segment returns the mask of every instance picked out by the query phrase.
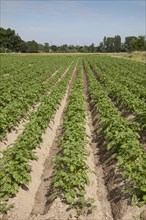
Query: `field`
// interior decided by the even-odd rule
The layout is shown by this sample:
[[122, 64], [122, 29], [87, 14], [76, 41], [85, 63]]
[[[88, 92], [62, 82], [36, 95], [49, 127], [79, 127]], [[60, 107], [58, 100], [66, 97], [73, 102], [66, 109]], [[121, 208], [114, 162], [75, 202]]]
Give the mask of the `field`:
[[115, 55], [116, 57], [128, 59], [137, 61], [146, 62], [146, 52], [145, 51], [141, 52], [137, 51], [132, 51], [134, 52], [127, 52], [113, 53], [108, 53], [106, 54], [114, 57]]
[[1, 93], [0, 103], [1, 107], [0, 118], [0, 219], [7, 220], [69, 220], [73, 219], [88, 220], [146, 220], [146, 67], [145, 63], [131, 60], [104, 55], [79, 54], [75, 55], [68, 54], [64, 55], [18, 55], [1, 55], [1, 83], [0, 87]]

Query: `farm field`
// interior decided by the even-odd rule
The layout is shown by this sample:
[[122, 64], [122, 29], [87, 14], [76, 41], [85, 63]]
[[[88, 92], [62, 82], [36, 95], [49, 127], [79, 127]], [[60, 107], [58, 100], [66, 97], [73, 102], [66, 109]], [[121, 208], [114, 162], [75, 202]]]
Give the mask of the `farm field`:
[[88, 220], [146, 220], [146, 65], [142, 62], [101, 55], [70, 55], [29, 55], [24, 56], [14, 55], [1, 55], [1, 66], [0, 73], [1, 79], [0, 92], [0, 103], [1, 107], [0, 114], [0, 219], [5, 220], [69, 220], [73, 219]]

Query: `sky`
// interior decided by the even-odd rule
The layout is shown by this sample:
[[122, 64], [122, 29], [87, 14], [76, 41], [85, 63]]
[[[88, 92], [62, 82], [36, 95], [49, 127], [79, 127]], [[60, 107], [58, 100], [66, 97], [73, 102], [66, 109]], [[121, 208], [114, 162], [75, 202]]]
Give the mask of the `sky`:
[[111, 36], [120, 35], [123, 41], [126, 36], [137, 36], [146, 34], [146, 0], [71, 0], [57, 0], [59, 1], [53, 0], [0, 0], [1, 4], [1, 27], [14, 29], [21, 37], [25, 41], [35, 40], [39, 43], [43, 43], [47, 42], [51, 45], [53, 44], [60, 45], [65, 44], [72, 45], [89, 45], [93, 42], [96, 46], [102, 41], [104, 36]]

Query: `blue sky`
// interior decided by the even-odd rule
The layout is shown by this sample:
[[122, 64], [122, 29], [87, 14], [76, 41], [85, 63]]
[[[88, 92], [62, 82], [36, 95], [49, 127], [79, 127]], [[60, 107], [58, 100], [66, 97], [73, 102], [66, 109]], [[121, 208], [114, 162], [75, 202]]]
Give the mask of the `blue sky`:
[[145, 25], [145, 14], [146, 0], [95, 0], [97, 1], [89, 0], [84, 1], [82, 0], [76, 0], [72, 1], [68, 0], [64, 1], [60, 0], [57, 1], [53, 0], [16, 0], [18, 1], [10, 0], [1, 0], [1, 26], [5, 28], [9, 27], [13, 29], [21, 36], [23, 40], [28, 41], [33, 39], [40, 43], [48, 42], [52, 44], [60, 45], [65, 43], [69, 44], [80, 45], [95, 43], [96, 46], [102, 41], [104, 36], [113, 36], [119, 34], [123, 41], [125, 36], [129, 36], [133, 35], [137, 36], [146, 34]]

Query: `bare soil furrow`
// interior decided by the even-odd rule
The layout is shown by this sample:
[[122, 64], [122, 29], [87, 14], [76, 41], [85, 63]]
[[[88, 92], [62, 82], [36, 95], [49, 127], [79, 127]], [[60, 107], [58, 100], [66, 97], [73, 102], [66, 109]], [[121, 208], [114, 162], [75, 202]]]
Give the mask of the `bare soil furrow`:
[[[22, 134], [26, 124], [29, 122], [29, 119], [32, 113], [37, 111], [38, 107], [40, 106], [42, 102], [40, 101], [34, 105], [30, 108], [26, 114], [19, 122], [17, 126], [13, 128], [11, 132], [7, 133], [7, 134], [3, 141], [0, 142], [0, 157], [1, 159], [3, 155], [2, 152], [4, 150], [8, 147], [12, 147], [15, 143], [16, 140], [18, 136]], [[53, 89], [65, 76], [69, 69], [71, 64], [70, 64], [62, 75], [56, 83], [51, 89]], [[58, 72], [58, 71], [59, 70], [55, 71], [51, 77], [49, 77], [49, 79]], [[50, 94], [51, 92], [50, 90], [46, 95], [46, 96]]]
[[[90, 220], [113, 220], [110, 204], [107, 198], [107, 193], [103, 178], [103, 171], [101, 167], [96, 166], [95, 161], [96, 147], [96, 143], [93, 142], [92, 132], [95, 130], [92, 124], [92, 119], [89, 107], [88, 98], [86, 103], [87, 107], [87, 118], [86, 131], [88, 136], [87, 140], [89, 144], [87, 144], [87, 149], [90, 153], [90, 154], [86, 162], [92, 172], [88, 173], [90, 181], [90, 186], [86, 186], [86, 197], [94, 198], [95, 200], [94, 205], [96, 205], [96, 209], [91, 213], [78, 215], [75, 209], [68, 210], [68, 206], [61, 201], [59, 197], [52, 202], [50, 199], [51, 195], [50, 182], [53, 171], [53, 165], [51, 164], [51, 160], [58, 152], [57, 141], [60, 136], [62, 131], [61, 129], [61, 125], [63, 121], [63, 117], [60, 124], [57, 130], [53, 145], [50, 150], [50, 153], [44, 165], [44, 169], [41, 184], [38, 191], [36, 195], [35, 202], [29, 220], [67, 220], [71, 219]], [[87, 95], [85, 90], [85, 96]]]
[[[97, 132], [97, 129], [100, 128], [99, 125], [98, 114], [95, 108], [95, 106], [93, 102], [90, 97], [91, 96], [88, 96], [89, 100], [89, 107], [93, 124], [94, 131], [93, 132], [93, 142], [95, 143], [96, 147], [95, 153], [97, 166], [102, 168], [103, 174], [103, 178], [104, 180], [101, 185], [101, 189], [105, 184], [107, 191], [107, 196], [108, 200], [110, 203], [113, 216], [113, 220], [146, 220], [146, 218], [144, 218], [140, 217], [145, 215], [146, 206], [144, 206], [140, 208], [136, 206], [131, 205], [131, 197], [127, 192], [127, 194], [125, 193], [126, 185], [126, 184], [121, 175], [118, 168], [118, 164], [116, 160], [113, 158], [113, 154], [112, 150], [107, 151], [103, 133], [101, 132]], [[103, 204], [105, 204], [105, 200], [104, 199]]]
[[[120, 104], [117, 98], [115, 96], [114, 98], [110, 95], [108, 95], [111, 100], [114, 104], [117, 109], [118, 109], [121, 114], [122, 117], [124, 118], [128, 121], [132, 123], [134, 123], [136, 121], [136, 117], [132, 111], [131, 111], [126, 107]], [[143, 144], [145, 152], [146, 152], [146, 131], [145, 131], [139, 130], [141, 131], [137, 131], [137, 132], [140, 136], [139, 141], [141, 141], [139, 142]], [[100, 83], [102, 86], [105, 91], [107, 87], [104, 84], [101, 80], [97, 73], [96, 74], [92, 66], [90, 65], [91, 68], [94, 75], [98, 82], [100, 82]]]
[[[9, 204], [14, 204], [14, 208], [11, 209], [6, 216], [7, 219], [12, 220], [25, 220], [32, 219], [32, 217], [30, 217], [30, 215], [33, 209], [33, 207], [35, 203], [35, 198], [40, 185], [41, 185], [43, 172], [44, 168], [44, 164], [48, 157], [49, 159], [50, 157], [50, 150], [53, 144], [56, 134], [57, 130], [60, 125], [61, 118], [65, 108], [67, 99], [74, 76], [73, 76], [69, 84], [65, 95], [61, 102], [59, 109], [56, 112], [53, 122], [50, 123], [46, 131], [42, 136], [43, 137], [43, 141], [39, 148], [36, 149], [36, 155], [38, 156], [38, 160], [36, 161], [32, 161], [30, 162], [32, 169], [31, 175], [32, 179], [28, 187], [21, 188], [15, 197], [9, 200]], [[52, 170], [48, 167], [48, 172]], [[37, 219], [41, 219], [39, 216]], [[41, 212], [41, 207], [40, 210]]]
[[59, 70], [59, 69], [55, 71], [48, 79], [43, 82], [43, 84], [45, 84], [53, 77], [54, 77]]
[[86, 106], [87, 112], [87, 119], [86, 132], [88, 136], [88, 142], [91, 143], [87, 145], [87, 149], [90, 153], [89, 157], [88, 158], [87, 163], [92, 172], [89, 175], [90, 182], [90, 186], [86, 188], [87, 196], [95, 199], [95, 202], [96, 208], [93, 212], [93, 213], [88, 216], [87, 219], [104, 220], [113, 220], [113, 218], [110, 203], [108, 200], [107, 195], [108, 195], [106, 187], [104, 181], [104, 176], [102, 167], [100, 165], [99, 160], [99, 156], [97, 156], [97, 152], [98, 150], [96, 147], [97, 144], [94, 136], [96, 135], [94, 131], [95, 131], [94, 122], [91, 113], [91, 109], [89, 104], [89, 100], [87, 88], [87, 81], [84, 73], [83, 77], [85, 89]]
[[74, 72], [66, 93], [65, 98], [64, 108], [60, 117], [58, 127], [57, 127], [53, 142], [51, 146], [49, 155], [46, 160], [45, 160], [43, 173], [41, 179], [41, 183], [36, 194], [35, 199], [34, 205], [33, 205], [31, 213], [29, 217], [29, 220], [40, 220], [51, 219], [60, 220], [61, 218], [65, 220], [66, 219], [67, 219], [69, 215], [66, 211], [67, 207], [66, 205], [62, 203], [62, 201], [58, 198], [54, 201], [53, 202], [50, 198], [51, 194], [51, 179], [53, 171], [54, 166], [51, 161], [59, 152], [58, 146], [58, 139], [61, 134], [62, 131], [63, 115], [66, 109], [66, 103], [70, 93], [71, 88], [76, 77], [76, 70], [77, 64], [74, 71]]

